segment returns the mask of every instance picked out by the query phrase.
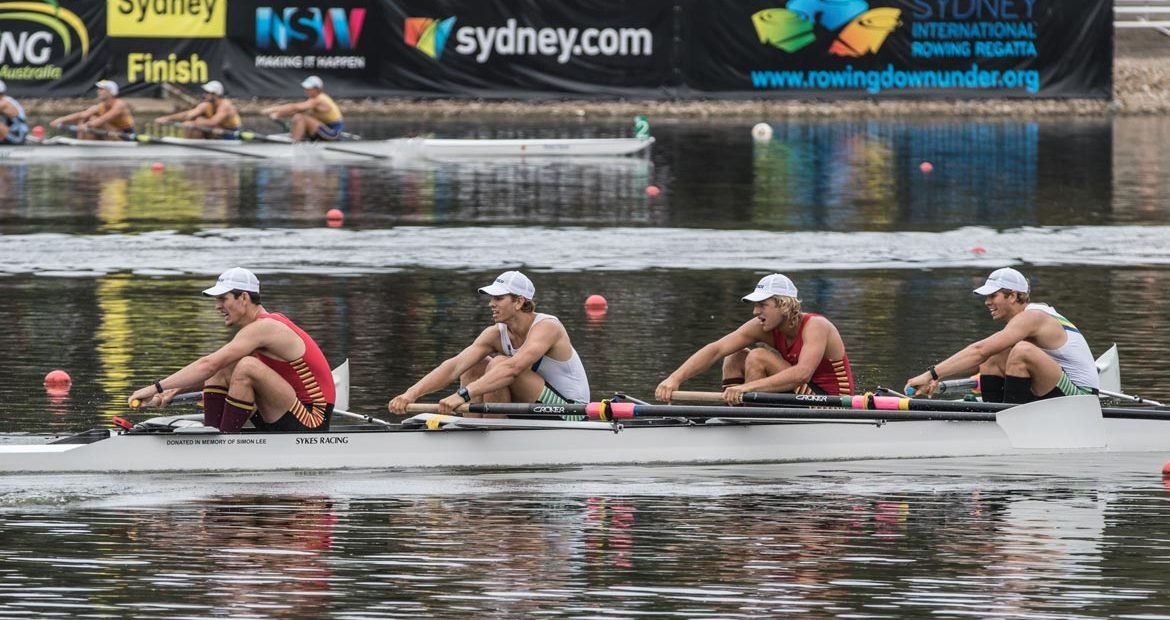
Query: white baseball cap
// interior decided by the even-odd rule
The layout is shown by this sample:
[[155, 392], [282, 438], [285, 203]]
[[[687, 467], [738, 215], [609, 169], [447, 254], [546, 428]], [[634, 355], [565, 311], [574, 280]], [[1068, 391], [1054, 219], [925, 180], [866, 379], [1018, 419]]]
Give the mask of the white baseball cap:
[[534, 298], [535, 288], [530, 279], [519, 271], [507, 271], [502, 274], [490, 285], [478, 289], [480, 293], [495, 296], [510, 294], [516, 295], [530, 300]]
[[114, 96], [118, 96], [119, 92], [119, 88], [116, 82], [109, 80], [100, 80], [94, 84], [99, 89], [105, 90]]
[[778, 295], [787, 297], [798, 298], [797, 288], [789, 278], [781, 274], [777, 273], [766, 276], [759, 281], [754, 291], [743, 297], [743, 301], [755, 303]]
[[323, 89], [323, 82], [321, 78], [315, 75], [305, 78], [301, 83], [301, 87], [305, 89]]
[[202, 86], [203, 91], [218, 96], [223, 96], [224, 92], [224, 86], [219, 80], [212, 80]]
[[987, 279], [984, 285], [973, 290], [975, 294], [983, 296], [990, 295], [1000, 290], [1005, 289], [1026, 293], [1030, 290], [1029, 284], [1026, 278], [1018, 271], [1012, 268], [1001, 268], [991, 273]]
[[0, 93], [2, 93], [6, 92], [6, 86], [5, 82], [1, 79], [0, 80]]
[[260, 285], [258, 279], [252, 272], [239, 267], [235, 267], [224, 272], [219, 276], [215, 285], [203, 291], [203, 295], [214, 297], [236, 290], [258, 293], [260, 292]]

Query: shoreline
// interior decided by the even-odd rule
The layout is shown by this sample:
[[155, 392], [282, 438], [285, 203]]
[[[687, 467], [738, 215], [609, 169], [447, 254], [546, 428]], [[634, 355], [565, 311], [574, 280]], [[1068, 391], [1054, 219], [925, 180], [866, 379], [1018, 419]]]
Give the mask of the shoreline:
[[[885, 99], [823, 100], [756, 99], [738, 100], [564, 100], [362, 99], [337, 99], [347, 117], [389, 116], [409, 120], [450, 119], [467, 115], [489, 120], [515, 119], [519, 117], [552, 120], [567, 118], [630, 118], [641, 113], [655, 120], [762, 120], [787, 117], [819, 118], [844, 117], [880, 118], [905, 116], [1000, 117], [1145, 115], [1170, 113], [1170, 56], [1116, 58], [1114, 66], [1113, 99], [992, 99], [908, 100]], [[92, 99], [30, 99], [22, 101], [33, 117], [54, 116], [82, 109], [93, 103]], [[156, 98], [133, 98], [126, 99], [138, 115], [167, 114], [190, 106], [180, 97]], [[242, 115], [257, 115], [263, 107], [285, 100], [240, 99], [235, 102]]]

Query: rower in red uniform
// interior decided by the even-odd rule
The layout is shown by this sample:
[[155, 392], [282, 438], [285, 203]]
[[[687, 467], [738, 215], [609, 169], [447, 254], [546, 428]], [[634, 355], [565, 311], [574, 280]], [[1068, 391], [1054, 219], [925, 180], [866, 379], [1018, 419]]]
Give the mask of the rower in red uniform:
[[[700, 349], [656, 387], [657, 400], [669, 402], [682, 383], [708, 368], [719, 359], [723, 359], [723, 399], [730, 404], [739, 404], [745, 392], [791, 392], [809, 394], [852, 395], [854, 390], [853, 376], [843, 340], [835, 326], [821, 314], [802, 312], [797, 289], [790, 279], [781, 274], [772, 274], [760, 280], [755, 290], [741, 299], [754, 304], [753, 318], [732, 332]], [[766, 347], [748, 348], [758, 343], [770, 344], [775, 350]]]
[[216, 299], [216, 309], [223, 313], [225, 325], [237, 327], [238, 331], [233, 339], [218, 350], [191, 363], [182, 369], [135, 392], [128, 400], [132, 407], [165, 406], [181, 391], [203, 389], [204, 424], [228, 432], [237, 432], [249, 418], [258, 429], [273, 431], [327, 431], [335, 401], [335, 389], [330, 366], [315, 341], [283, 314], [267, 312], [261, 304], [259, 280], [250, 271], [237, 267], [220, 274], [216, 284], [202, 292]]

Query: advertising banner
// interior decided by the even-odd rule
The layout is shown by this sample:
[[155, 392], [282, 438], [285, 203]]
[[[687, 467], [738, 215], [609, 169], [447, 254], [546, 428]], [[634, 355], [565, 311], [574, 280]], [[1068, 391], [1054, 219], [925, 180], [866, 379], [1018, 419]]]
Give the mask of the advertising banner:
[[913, 97], [993, 98], [1013, 97], [1061, 97], [1106, 98], [1111, 96], [1113, 33], [1111, 3], [1102, 1], [1010, 0], [703, 0], [688, 4], [689, 32], [687, 86], [696, 91], [727, 96], [784, 98]]
[[680, 80], [675, 69], [675, 3], [661, 0], [630, 2], [623, 0], [578, 0], [574, 2], [523, 0], [514, 2], [385, 0], [389, 5], [393, 31], [383, 75], [386, 85], [395, 90], [416, 93], [442, 93], [481, 97], [506, 97], [517, 98], [555, 94], [589, 97], [637, 96], [642, 97], [672, 96]]
[[337, 97], [592, 98], [1109, 98], [1112, 93], [1112, 5], [1102, 0], [771, 0], [305, 0], [0, 0], [0, 77], [18, 97], [89, 95], [96, 79], [115, 79], [127, 95], [158, 95], [164, 82], [194, 90], [209, 79], [222, 80], [233, 96], [301, 97], [300, 83], [308, 74], [323, 77], [326, 91]]
[[20, 96], [72, 96], [91, 90], [94, 82], [100, 78], [106, 55], [104, 47], [104, 1], [79, 1], [61, 0], [54, 2], [36, 0], [10, 1], [0, 0], [0, 78], [6, 82], [9, 91]]
[[379, 71], [395, 41], [387, 20], [385, 3], [356, 0], [259, 0], [255, 2], [233, 2], [228, 9], [228, 37], [230, 41], [226, 70], [228, 88], [240, 94], [254, 94], [262, 96], [299, 96], [302, 91], [299, 84], [307, 75], [317, 75], [324, 80], [327, 91], [334, 96], [349, 97], [386, 96], [393, 91], [379, 80]]

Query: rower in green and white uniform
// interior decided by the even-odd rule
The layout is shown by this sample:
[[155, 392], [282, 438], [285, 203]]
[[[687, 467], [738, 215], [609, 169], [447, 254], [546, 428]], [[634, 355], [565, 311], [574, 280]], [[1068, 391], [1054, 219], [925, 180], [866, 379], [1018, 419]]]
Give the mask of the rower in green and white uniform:
[[454, 357], [448, 359], [388, 403], [390, 413], [405, 414], [407, 406], [426, 394], [439, 390], [458, 380], [462, 387], [439, 402], [440, 413], [450, 413], [466, 402], [517, 402], [554, 404], [583, 403], [589, 400], [589, 384], [584, 367], [563, 325], [555, 316], [535, 312], [535, 288], [530, 279], [519, 271], [509, 271], [502, 274], [490, 285], [480, 288], [478, 292], [491, 296], [489, 303], [494, 324], [482, 330], [474, 342]]
[[1049, 305], [1030, 301], [1030, 284], [1020, 272], [1011, 268], [1003, 268], [993, 272], [974, 293], [984, 297], [984, 303], [994, 320], [1007, 323], [1002, 330], [963, 349], [907, 382], [906, 387], [928, 395], [933, 394], [939, 380], [967, 376], [978, 370], [983, 400], [990, 402], [1025, 403], [1035, 400], [1062, 396], [1098, 393], [1099, 381], [1094, 358], [1086, 340], [1076, 325]]

